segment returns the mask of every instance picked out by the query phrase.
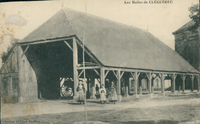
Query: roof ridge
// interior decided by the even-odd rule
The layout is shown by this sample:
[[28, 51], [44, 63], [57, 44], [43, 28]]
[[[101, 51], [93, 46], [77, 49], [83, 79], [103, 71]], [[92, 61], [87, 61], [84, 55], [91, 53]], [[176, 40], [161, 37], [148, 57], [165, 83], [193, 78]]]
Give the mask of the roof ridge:
[[83, 14], [87, 16], [88, 16], [99, 19], [113, 23], [115, 23], [122, 26], [126, 26], [126, 27], [138, 29], [147, 33], [149, 33], [149, 32], [143, 29], [130, 25], [128, 25], [123, 23], [108, 19], [104, 18], [91, 14], [80, 11], [65, 7], [64, 9], [63, 7], [63, 9], [75, 12]]
[[76, 30], [74, 28], [72, 21], [71, 22], [70, 18], [64, 10], [62, 7], [62, 9], [65, 15], [67, 20], [68, 20], [71, 27], [72, 27], [73, 33], [77, 36]]

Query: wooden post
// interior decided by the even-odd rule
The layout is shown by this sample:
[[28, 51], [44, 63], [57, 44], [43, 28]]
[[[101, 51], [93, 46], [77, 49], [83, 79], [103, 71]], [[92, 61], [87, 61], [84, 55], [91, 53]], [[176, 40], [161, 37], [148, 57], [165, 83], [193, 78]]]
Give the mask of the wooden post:
[[134, 89], [135, 97], [138, 98], [137, 89], [138, 79], [139, 75], [137, 71], [134, 73], [135, 82], [134, 85]]
[[101, 85], [103, 84], [105, 87], [105, 81], [104, 74], [105, 76], [104, 71], [104, 67], [101, 67], [100, 71], [100, 75]]
[[147, 76], [149, 81], [148, 82], [149, 95], [150, 93], [151, 95], [151, 91], [152, 81], [152, 75], [150, 71], [149, 74], [147, 72], [146, 75]]
[[164, 74], [160, 74], [161, 82], [161, 94], [162, 92], [164, 96], [165, 94], [165, 78]]
[[183, 80], [182, 84], [183, 82], [182, 87], [182, 92], [186, 91], [185, 90], [185, 81], [186, 75], [182, 75], [181, 78], [182, 76], [182, 82]]
[[172, 75], [173, 79], [172, 87], [173, 85], [172, 89], [172, 93], [176, 94], [175, 93], [175, 84], [176, 76], [178, 75], [174, 74]]
[[180, 93], [181, 87], [179, 84], [178, 93]]
[[191, 82], [192, 80], [191, 88], [191, 92], [193, 92], [194, 88], [194, 75], [191, 75]]
[[120, 70], [117, 70], [117, 81], [118, 79], [117, 84], [117, 91], [118, 101], [120, 102], [122, 100], [121, 91], [121, 79]]
[[1, 97], [1, 103], [3, 100], [3, 77], [0, 71], [0, 85], [1, 95], [0, 93]]
[[200, 89], [200, 78], [199, 80], [200, 76], [199, 74], [197, 77], [197, 81], [198, 85], [197, 90], [199, 93]]
[[73, 38], [73, 70], [74, 84], [74, 95], [73, 99], [76, 100], [77, 96], [77, 92], [76, 89], [78, 85], [78, 73], [77, 69], [78, 61], [78, 56], [77, 51], [78, 53], [77, 47], [76, 38]]
[[90, 81], [88, 80], [90, 80], [88, 76], [87, 78], [87, 85], [86, 98], [90, 98]]
[[154, 86], [152, 86], [151, 90], [152, 88], [151, 93], [154, 94]]
[[13, 88], [12, 83], [12, 77], [9, 77], [9, 84], [10, 88], [9, 86], [10, 91], [10, 95], [13, 95], [13, 90], [12, 86]]
[[93, 70], [90, 70], [90, 82], [91, 86], [91, 90], [90, 94], [91, 92], [90, 99], [96, 99], [95, 94], [95, 79], [93, 74]]
[[140, 95], [142, 95], [142, 86], [140, 86]]
[[23, 62], [21, 58], [22, 54], [22, 51], [21, 46], [17, 46], [17, 65], [18, 69], [19, 83], [19, 93], [18, 102], [23, 102], [22, 92], [23, 88], [22, 90], [23, 87], [22, 86], [24, 82], [23, 72], [24, 72], [23, 66]]
[[125, 83], [126, 91], [125, 96], [128, 97], [129, 97], [128, 87], [129, 83], [129, 77], [127, 75], [125, 78]]

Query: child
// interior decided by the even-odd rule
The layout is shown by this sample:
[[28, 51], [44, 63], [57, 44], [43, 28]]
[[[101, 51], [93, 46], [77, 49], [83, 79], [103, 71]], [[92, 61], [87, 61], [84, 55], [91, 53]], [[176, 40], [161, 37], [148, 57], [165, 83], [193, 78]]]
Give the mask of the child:
[[101, 104], [106, 102], [106, 88], [105, 90], [103, 83], [102, 86], [100, 90], [99, 89], [100, 96], [100, 100]]

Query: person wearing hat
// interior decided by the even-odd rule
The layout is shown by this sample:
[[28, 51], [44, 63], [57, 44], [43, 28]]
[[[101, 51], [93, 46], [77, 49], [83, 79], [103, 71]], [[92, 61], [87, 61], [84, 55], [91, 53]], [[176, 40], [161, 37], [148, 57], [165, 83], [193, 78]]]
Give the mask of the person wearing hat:
[[117, 95], [115, 87], [114, 81], [112, 81], [111, 84], [109, 95], [109, 101], [115, 104], [115, 103], [117, 100]]
[[83, 84], [83, 82], [81, 79], [80, 81], [76, 90], [77, 90], [78, 94], [78, 100], [76, 101], [80, 102], [81, 105], [82, 101], [84, 105], [85, 101], [85, 88]]
[[99, 89], [100, 96], [100, 100], [101, 104], [106, 102], [106, 90], [104, 86], [104, 84], [102, 84], [100, 90]]

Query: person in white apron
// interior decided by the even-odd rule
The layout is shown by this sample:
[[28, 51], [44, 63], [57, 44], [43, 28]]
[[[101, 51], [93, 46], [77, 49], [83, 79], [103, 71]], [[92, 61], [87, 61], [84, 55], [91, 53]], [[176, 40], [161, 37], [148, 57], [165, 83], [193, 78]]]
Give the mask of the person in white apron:
[[106, 88], [105, 90], [103, 83], [99, 91], [100, 95], [100, 100], [101, 104], [106, 103]]
[[76, 101], [80, 102], [80, 105], [82, 101], [84, 105], [85, 101], [85, 89], [83, 84], [81, 83], [79, 83], [77, 88], [78, 96], [78, 100]]
[[109, 102], [111, 102], [115, 104], [115, 103], [117, 100], [117, 95], [115, 85], [113, 81], [112, 80], [111, 84], [109, 96]]

